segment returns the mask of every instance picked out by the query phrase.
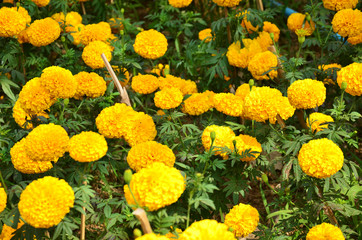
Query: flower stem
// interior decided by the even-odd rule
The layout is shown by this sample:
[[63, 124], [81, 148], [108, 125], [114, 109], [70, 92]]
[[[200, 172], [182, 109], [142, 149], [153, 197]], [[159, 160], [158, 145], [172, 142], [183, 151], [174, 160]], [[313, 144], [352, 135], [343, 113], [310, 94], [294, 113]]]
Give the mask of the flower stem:
[[0, 170], [0, 177], [1, 183], [6, 193], [7, 193], [7, 187], [3, 178], [2, 173]]

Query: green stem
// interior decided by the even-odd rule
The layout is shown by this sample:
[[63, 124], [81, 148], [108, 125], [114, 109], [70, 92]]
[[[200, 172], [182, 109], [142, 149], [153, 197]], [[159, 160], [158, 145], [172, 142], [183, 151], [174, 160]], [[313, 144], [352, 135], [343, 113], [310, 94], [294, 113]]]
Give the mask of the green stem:
[[132, 197], [134, 200], [138, 209], [140, 206], [134, 195], [130, 185], [130, 183], [127, 184]]
[[181, 130], [180, 126], [178, 126], [177, 122], [175, 120], [172, 116], [172, 113], [169, 113], [169, 115], [172, 121], [177, 129], [178, 134], [182, 145], [183, 149], [186, 149], [185, 145], [183, 141], [182, 135], [181, 134]]
[[3, 178], [2, 173], [0, 170], [0, 177], [1, 183], [6, 193], [7, 193], [7, 187]]
[[187, 218], [186, 224], [186, 228], [190, 227], [189, 226], [190, 218], [191, 205], [190, 203], [194, 194], [194, 190], [193, 189], [190, 193], [189, 199], [188, 202]]

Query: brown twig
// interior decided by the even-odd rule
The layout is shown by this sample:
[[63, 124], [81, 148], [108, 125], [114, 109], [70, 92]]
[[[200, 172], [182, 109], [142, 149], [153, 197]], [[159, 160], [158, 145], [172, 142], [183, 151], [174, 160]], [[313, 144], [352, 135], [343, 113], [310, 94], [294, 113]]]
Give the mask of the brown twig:
[[81, 4], [83, 15], [86, 15], [86, 12], [85, 7], [83, 2], [81, 2]]
[[300, 123], [301, 124], [302, 128], [307, 129], [309, 129], [304, 119], [304, 114], [302, 109], [298, 109], [297, 111], [296, 109], [296, 114]]
[[278, 123], [283, 130], [286, 126], [285, 122], [284, 121], [278, 113], [276, 116], [276, 118]]
[[136, 216], [136, 218], [140, 221], [142, 229], [145, 234], [150, 233], [152, 233], [152, 229], [151, 227], [145, 211], [141, 208], [137, 208], [132, 214]]
[[120, 94], [121, 98], [121, 102], [127, 104], [125, 105], [131, 106], [131, 103], [128, 94], [126, 90], [120, 83], [116, 75], [115, 74], [113, 69], [107, 59], [104, 53], [102, 53], [101, 56], [110, 75], [117, 89]]
[[257, 0], [257, 4], [258, 10], [264, 11], [264, 9], [263, 5], [262, 0]]
[[[85, 214], [81, 214], [81, 219], [80, 234], [80, 240], [85, 240], [85, 220], [86, 216]], [[81, 183], [83, 183], [83, 185], [87, 185], [87, 181], [85, 180]], [[85, 207], [83, 207], [83, 211], [85, 212], [86, 211]]]

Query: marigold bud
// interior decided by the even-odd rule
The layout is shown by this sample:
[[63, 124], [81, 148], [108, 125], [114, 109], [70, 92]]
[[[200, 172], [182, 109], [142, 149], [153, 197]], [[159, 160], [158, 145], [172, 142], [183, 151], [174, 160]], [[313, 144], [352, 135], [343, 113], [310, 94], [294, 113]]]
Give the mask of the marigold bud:
[[133, 230], [133, 234], [135, 238], [141, 237], [142, 235], [142, 231], [140, 229], [136, 228]]
[[305, 13], [306, 17], [306, 21], [310, 22], [311, 21], [311, 17], [309, 13]]
[[124, 179], [127, 185], [128, 184], [131, 182], [132, 176], [132, 171], [131, 169], [127, 169], [126, 171], [125, 169], [124, 175]]
[[211, 141], [214, 142], [215, 138], [216, 138], [216, 134], [215, 131], [212, 131], [210, 134]]
[[251, 79], [249, 81], [250, 91], [251, 89], [254, 85], [254, 81], [255, 80]]
[[301, 46], [305, 41], [305, 36], [298, 36], [298, 41]]
[[346, 91], [344, 90], [346, 89], [348, 84], [346, 84], [348, 83], [344, 81], [341, 83], [341, 87], [342, 91]]
[[262, 180], [266, 183], [268, 183], [268, 176], [264, 173], [262, 176]]

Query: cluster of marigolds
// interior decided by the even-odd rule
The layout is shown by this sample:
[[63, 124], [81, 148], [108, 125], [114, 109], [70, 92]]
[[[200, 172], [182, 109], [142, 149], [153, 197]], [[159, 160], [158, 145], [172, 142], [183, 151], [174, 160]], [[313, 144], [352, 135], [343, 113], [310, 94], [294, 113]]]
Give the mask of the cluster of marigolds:
[[[155, 123], [150, 115], [135, 111], [129, 106], [118, 103], [102, 110], [95, 120], [99, 133], [88, 131], [70, 137], [63, 127], [52, 123], [40, 125], [34, 128], [27, 120], [35, 116], [49, 117], [46, 112], [59, 99], [97, 98], [106, 92], [106, 81], [95, 72], [80, 72], [74, 76], [69, 70], [56, 66], [52, 66], [44, 69], [40, 76], [30, 80], [23, 86], [13, 110], [13, 117], [20, 127], [33, 130], [27, 136], [13, 146], [11, 150], [11, 159], [14, 166], [20, 173], [31, 174], [47, 172], [67, 152], [75, 161], [84, 162], [96, 161], [106, 155], [108, 148], [106, 138], [123, 138], [131, 147], [126, 161], [135, 172], [130, 183], [124, 187], [125, 197], [130, 205], [144, 208], [149, 211], [154, 211], [177, 202], [185, 189], [185, 177], [174, 166], [176, 158], [173, 152], [168, 146], [153, 141], [157, 134]], [[162, 110], [179, 108], [185, 113], [193, 116], [202, 114], [213, 108], [226, 115], [262, 122], [275, 123], [292, 117], [297, 110], [315, 108], [322, 105], [326, 98], [326, 85], [330, 83], [327, 78], [324, 82], [311, 79], [297, 80], [289, 86], [286, 98], [278, 89], [254, 86], [253, 81], [240, 85], [234, 93], [198, 92], [196, 82], [171, 75], [168, 67], [159, 66], [150, 74], [140, 74], [132, 78], [131, 88], [142, 95], [154, 93], [154, 105]], [[112, 27], [123, 27], [116, 19], [105, 22], [83, 25], [81, 15], [76, 12], [60, 13], [32, 22], [27, 10], [21, 6], [0, 8], [0, 37], [16, 37], [20, 44], [29, 43], [38, 47], [49, 45], [57, 39], [62, 31], [72, 33], [74, 44], [83, 49], [82, 60], [93, 69], [104, 68], [100, 54], [104, 53], [110, 62], [112, 58], [112, 42], [118, 39], [112, 33]], [[48, 228], [58, 224], [74, 205], [74, 192], [66, 181], [48, 176], [31, 182], [21, 194], [18, 206], [22, 220], [36, 228]], [[256, 38], [234, 42], [229, 47], [226, 55], [230, 65], [248, 70], [256, 80], [261, 81], [277, 78], [278, 57], [270, 47], [279, 40], [280, 31], [274, 23], [264, 22], [263, 28], [251, 24], [247, 19], [248, 11], [236, 15], [247, 32], [259, 32]], [[179, 234], [179, 239], [233, 239], [246, 236], [255, 230], [259, 221], [258, 211], [250, 205], [240, 204], [233, 207], [225, 217], [225, 223], [219, 223], [215, 220], [204, 220], [196, 222]], [[326, 138], [310, 141], [302, 146], [298, 156], [299, 165], [307, 175], [317, 178], [328, 178], [342, 168], [344, 157], [338, 145]], [[204, 129], [201, 138], [204, 149], [227, 159], [232, 152], [242, 153], [249, 149], [256, 154], [240, 159], [244, 161], [254, 161], [262, 151], [261, 145], [256, 138], [246, 135], [236, 135], [230, 127], [211, 125]], [[349, 44], [362, 43], [362, 12], [354, 8], [359, 0], [342, 1], [324, 0], [324, 8], [337, 11], [331, 23], [335, 32], [348, 39]], [[139, 32], [133, 46], [135, 52], [144, 58], [153, 60], [161, 57], [166, 53], [168, 45], [166, 37], [154, 29]], [[362, 63], [354, 63], [344, 67], [338, 64], [319, 66], [324, 71], [331, 69], [337, 71], [337, 83], [346, 92], [354, 96], [362, 96]], [[297, 13], [290, 16], [287, 23], [289, 29], [301, 37], [311, 35], [316, 26], [307, 15]], [[344, 239], [342, 232], [332, 224], [324, 223], [309, 230], [306, 240], [325, 239]], [[323, 131], [334, 118], [316, 111], [308, 117], [307, 124], [314, 132]], [[210, 28], [199, 32], [200, 40], [207, 43], [216, 39]], [[212, 0], [218, 5], [224, 7], [236, 7], [241, 0]], [[187, 7], [193, 0], [169, 0], [169, 4], [176, 8]], [[0, 188], [0, 212], [6, 208], [7, 195], [4, 188]], [[0, 239], [7, 239], [15, 230], [4, 224]], [[153, 234], [146, 234], [138, 239], [168, 239], [176, 236], [161, 236]], [[31, 0], [39, 7], [45, 7], [50, 1]], [[227, 147], [230, 151], [223, 151]]]

